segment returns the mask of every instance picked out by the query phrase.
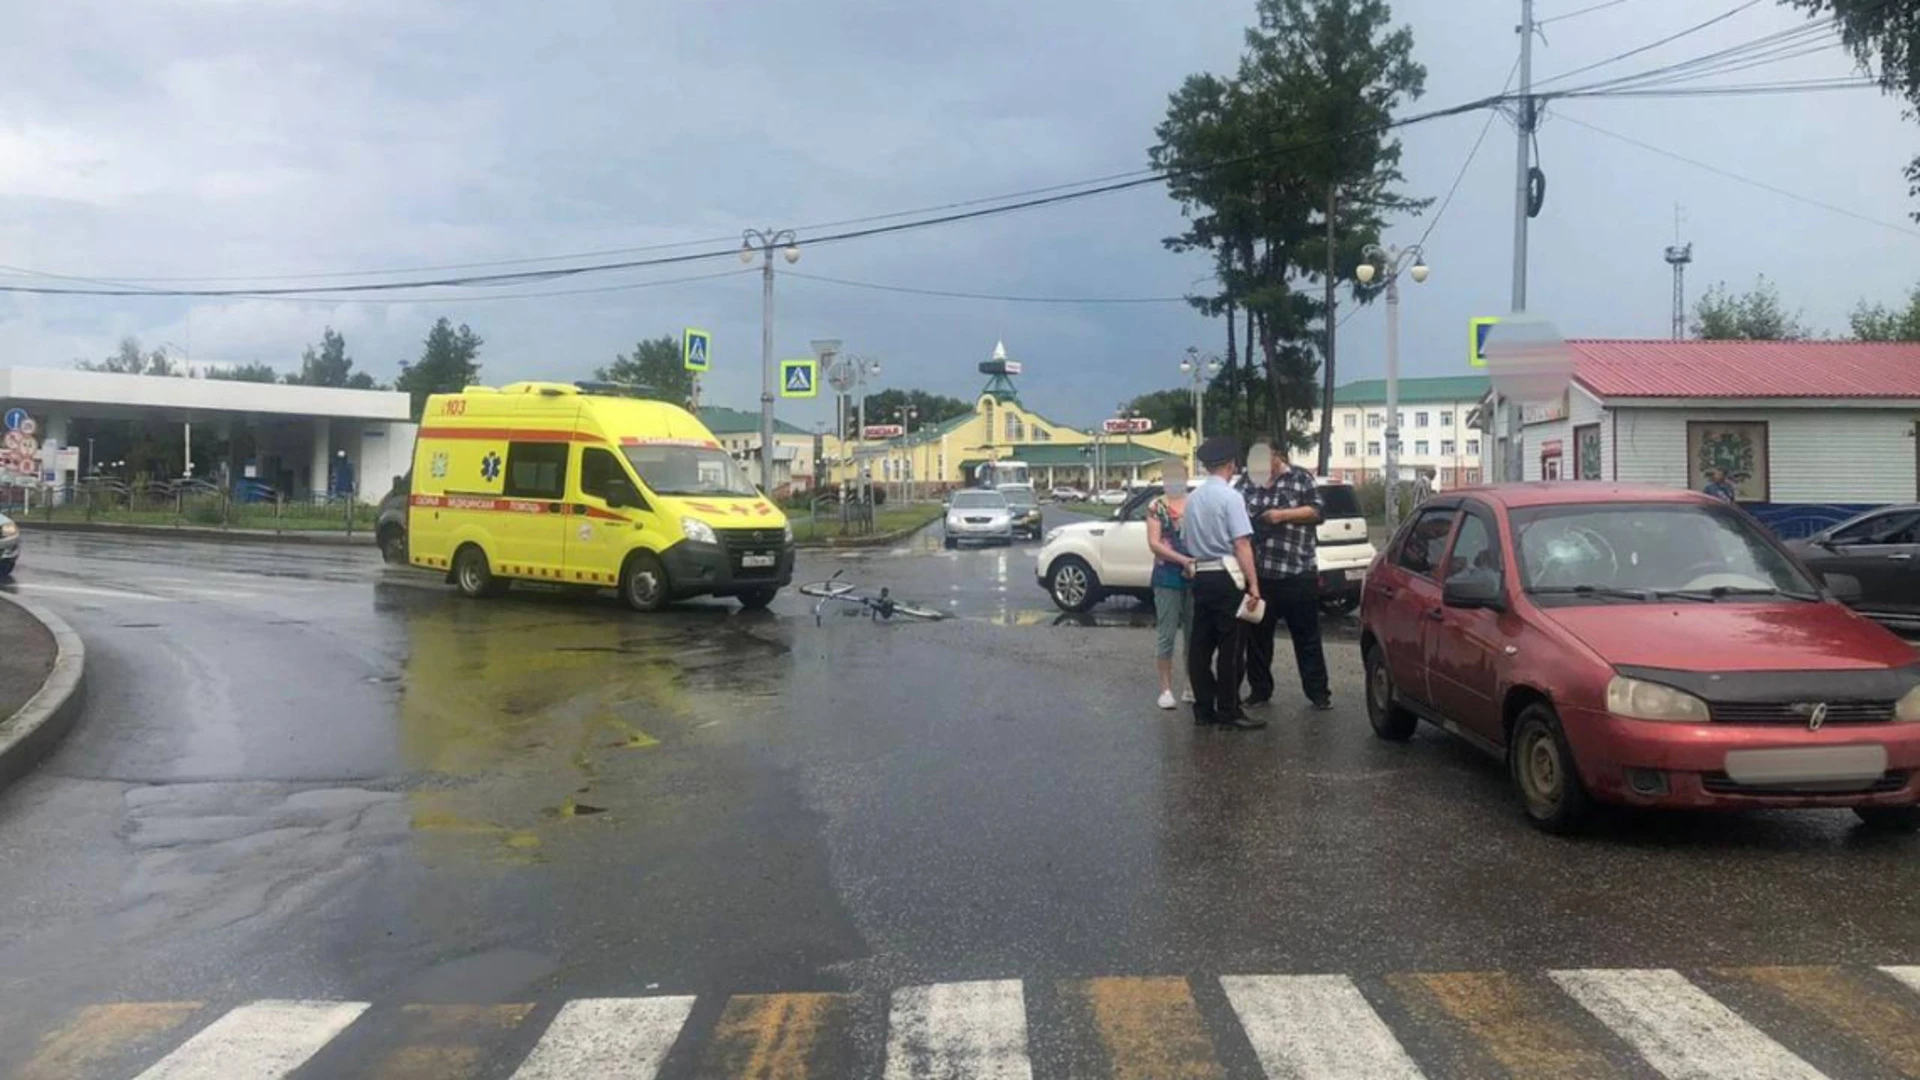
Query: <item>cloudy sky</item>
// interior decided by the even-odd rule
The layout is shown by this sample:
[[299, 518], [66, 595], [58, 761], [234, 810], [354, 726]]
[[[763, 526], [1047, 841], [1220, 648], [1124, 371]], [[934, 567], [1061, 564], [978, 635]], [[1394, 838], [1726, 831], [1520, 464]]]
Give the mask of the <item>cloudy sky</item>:
[[[118, 280], [224, 278], [249, 287], [367, 280], [326, 275], [682, 244], [654, 255], [727, 248], [745, 227], [799, 227], [970, 199], [1140, 168], [1169, 93], [1190, 72], [1233, 69], [1252, 0], [919, 3], [561, 0], [541, 4], [367, 0], [11, 0], [0, 60], [0, 282], [58, 284], [20, 270]], [[1894, 301], [1920, 280], [1920, 246], [1900, 168], [1920, 145], [1920, 130], [1875, 92], [1556, 104], [1539, 135], [1549, 197], [1533, 233], [1530, 307], [1571, 336], [1665, 336], [1671, 279], [1661, 258], [1679, 205], [1697, 257], [1690, 289], [1767, 274], [1816, 329], [1839, 331], [1859, 298]], [[262, 361], [288, 368], [328, 323], [344, 332], [358, 365], [388, 380], [441, 314], [483, 334], [485, 379], [580, 378], [639, 338], [704, 325], [716, 334], [710, 401], [756, 408], [761, 287], [752, 273], [673, 283], [742, 268], [732, 258], [590, 278], [361, 300], [0, 297], [0, 364], [52, 367], [106, 354], [127, 333], [216, 364]], [[1225, 328], [1175, 304], [1043, 305], [896, 295], [784, 275], [778, 284], [776, 352], [805, 356], [810, 338], [833, 337], [884, 360], [883, 383], [970, 396], [996, 339], [1027, 364], [1026, 399], [1064, 421], [1090, 422], [1133, 393], [1173, 385], [1184, 348], [1219, 349]], [[1206, 264], [1160, 248], [1181, 219], [1162, 189], [1151, 187], [1051, 208], [837, 244], [806, 247], [795, 272], [926, 289], [1031, 296], [1167, 297], [1189, 292]], [[1404, 369], [1411, 375], [1462, 371], [1466, 319], [1508, 309], [1514, 136], [1500, 119], [1428, 243], [1433, 279], [1406, 297]], [[1429, 75], [1423, 109], [1496, 93], [1514, 62], [1518, 0], [1398, 0]], [[1629, 0], [1548, 27], [1534, 67], [1542, 79], [1644, 44], [1728, 10], [1736, 0]], [[1471, 114], [1405, 130], [1409, 190], [1438, 197], [1451, 185], [1485, 119]], [[1598, 77], [1690, 58], [1802, 23], [1800, 14], [1765, 0], [1712, 27], [1588, 76]], [[1342, 380], [1380, 374], [1383, 314], [1364, 310], [1342, 331]], [[1612, 140], [1579, 120], [1888, 225], [1854, 219]], [[1838, 48], [1722, 79], [1727, 82], [1849, 74]], [[1539, 0], [1541, 19], [1588, 7], [1594, 0]], [[782, 416], [808, 424], [828, 407], [782, 405]], [[502, 295], [669, 283], [519, 300]], [[1388, 239], [1415, 240], [1426, 224], [1407, 220]]]

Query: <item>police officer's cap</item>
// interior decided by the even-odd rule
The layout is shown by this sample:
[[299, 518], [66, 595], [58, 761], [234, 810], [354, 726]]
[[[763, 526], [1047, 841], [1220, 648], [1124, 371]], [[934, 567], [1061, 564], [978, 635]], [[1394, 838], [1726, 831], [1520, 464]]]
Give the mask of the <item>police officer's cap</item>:
[[1231, 436], [1219, 435], [1204, 440], [1197, 449], [1196, 456], [1202, 465], [1211, 468], [1237, 460], [1240, 451], [1236, 442]]

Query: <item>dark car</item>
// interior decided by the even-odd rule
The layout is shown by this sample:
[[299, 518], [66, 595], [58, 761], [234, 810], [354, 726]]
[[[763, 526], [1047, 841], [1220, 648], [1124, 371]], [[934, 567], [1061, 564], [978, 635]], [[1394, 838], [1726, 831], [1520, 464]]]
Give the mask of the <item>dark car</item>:
[[411, 472], [395, 479], [392, 490], [381, 500], [376, 514], [375, 536], [385, 562], [395, 565], [406, 565], [408, 561], [407, 534], [407, 516], [411, 487]]
[[1376, 735], [1404, 742], [1425, 719], [1504, 762], [1530, 818], [1549, 831], [1573, 828], [1595, 801], [1650, 807], [1714, 809], [1814, 807], [1851, 808], [1869, 825], [1920, 829], [1920, 666], [1910, 645], [1836, 601], [1843, 576], [1817, 583], [1755, 520], [1725, 503], [1677, 489], [1578, 482], [1478, 488], [1424, 502], [1388, 545], [1367, 577], [1361, 615], [1368, 712]]
[[1920, 627], [1920, 505], [1885, 506], [1828, 528], [1804, 540], [1792, 541], [1787, 545], [1813, 570], [1821, 575], [1841, 574], [1859, 581], [1860, 597], [1850, 603], [1857, 611], [1884, 624], [1904, 628]]

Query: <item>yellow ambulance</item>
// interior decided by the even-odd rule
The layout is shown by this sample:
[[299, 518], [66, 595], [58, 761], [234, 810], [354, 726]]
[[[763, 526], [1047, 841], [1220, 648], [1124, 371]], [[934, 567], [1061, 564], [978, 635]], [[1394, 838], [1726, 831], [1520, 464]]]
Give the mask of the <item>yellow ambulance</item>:
[[613, 588], [636, 610], [653, 611], [676, 599], [700, 595], [735, 597], [746, 608], [764, 608], [791, 579], [794, 560], [793, 535], [784, 514], [763, 496], [739, 465], [693, 415], [672, 404], [626, 396], [610, 385], [524, 382], [429, 397], [417, 437], [408, 512], [408, 560], [416, 566], [440, 571], [468, 597], [496, 595], [515, 580]]

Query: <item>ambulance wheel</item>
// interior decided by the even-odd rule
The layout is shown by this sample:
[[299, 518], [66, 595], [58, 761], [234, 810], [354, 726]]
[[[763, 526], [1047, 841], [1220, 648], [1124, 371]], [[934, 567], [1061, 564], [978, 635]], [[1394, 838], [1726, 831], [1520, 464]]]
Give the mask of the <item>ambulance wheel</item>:
[[507, 582], [492, 575], [485, 553], [476, 545], [468, 545], [458, 552], [454, 561], [454, 582], [463, 595], [473, 599], [500, 596], [507, 588]]
[[667, 605], [670, 595], [668, 579], [664, 568], [658, 558], [648, 552], [637, 552], [629, 557], [623, 569], [620, 586], [621, 596], [630, 607], [637, 611], [648, 613], [659, 611]]
[[746, 590], [738, 594], [737, 598], [743, 610], [752, 611], [763, 610], [770, 604], [777, 594], [777, 588], [771, 587], [765, 587]]

